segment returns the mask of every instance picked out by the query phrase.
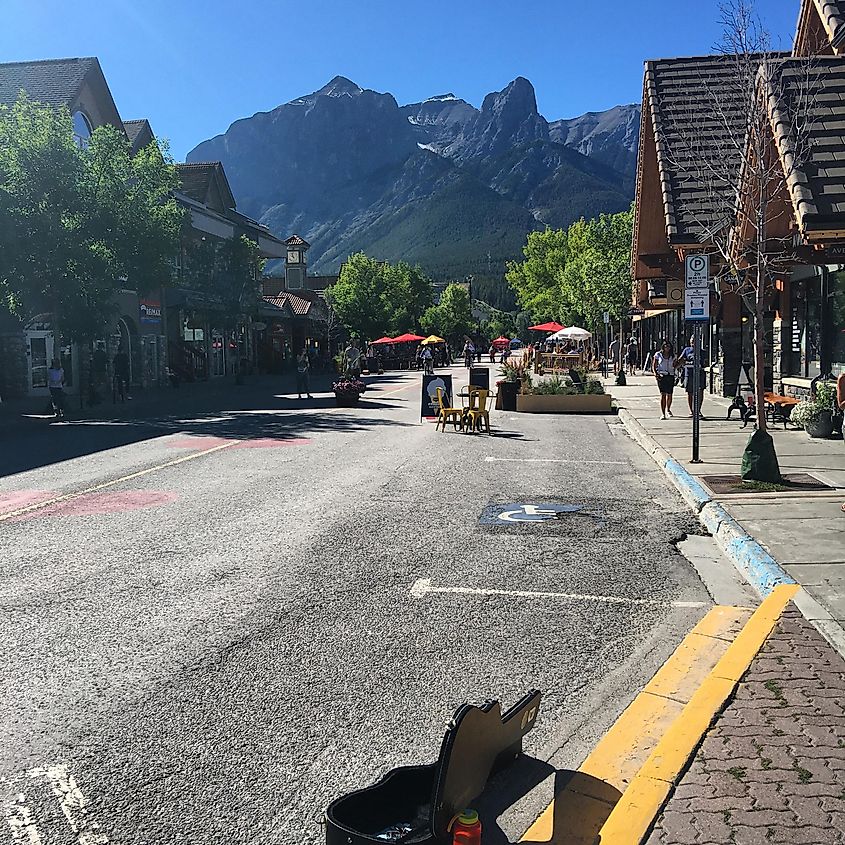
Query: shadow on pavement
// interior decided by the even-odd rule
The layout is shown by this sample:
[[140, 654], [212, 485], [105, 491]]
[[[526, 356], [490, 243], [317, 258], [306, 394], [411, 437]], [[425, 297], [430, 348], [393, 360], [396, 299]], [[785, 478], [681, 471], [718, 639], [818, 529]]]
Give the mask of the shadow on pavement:
[[221, 403], [197, 402], [190, 408], [168, 409], [170, 413], [152, 413], [138, 418], [118, 417], [99, 419], [70, 419], [62, 424], [38, 420], [4, 438], [4, 447], [0, 452], [0, 478], [102, 451], [158, 438], [170, 433], [184, 432], [189, 435], [239, 439], [271, 439], [286, 440], [304, 438], [319, 432], [344, 432], [363, 431], [384, 426], [405, 426], [409, 424], [379, 414], [405, 406], [389, 401], [363, 400], [356, 408], [336, 409], [334, 396], [299, 400], [284, 396], [269, 396], [265, 394], [252, 400]]

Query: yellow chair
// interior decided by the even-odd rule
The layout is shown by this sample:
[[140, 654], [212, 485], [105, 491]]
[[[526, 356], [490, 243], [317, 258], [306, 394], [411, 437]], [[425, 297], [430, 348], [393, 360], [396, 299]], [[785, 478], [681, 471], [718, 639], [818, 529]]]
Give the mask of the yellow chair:
[[485, 389], [481, 389], [471, 388], [469, 392], [469, 403], [464, 413], [467, 418], [469, 423], [468, 427], [473, 431], [479, 430], [480, 423], [483, 422], [488, 434], [491, 434], [489, 418], [489, 411], [487, 407], [489, 391]]
[[463, 408], [458, 408], [448, 407], [444, 401], [445, 392], [443, 388], [437, 387], [436, 391], [439, 410], [435, 430], [442, 424], [442, 430], [445, 434], [445, 426], [447, 422], [452, 421], [455, 430], [463, 430], [463, 418], [464, 412]]

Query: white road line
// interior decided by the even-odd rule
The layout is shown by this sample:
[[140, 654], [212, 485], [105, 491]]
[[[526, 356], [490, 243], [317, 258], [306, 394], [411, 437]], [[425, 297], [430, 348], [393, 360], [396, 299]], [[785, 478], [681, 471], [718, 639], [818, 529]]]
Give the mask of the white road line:
[[30, 808], [25, 803], [25, 797], [24, 793], [18, 793], [14, 802], [8, 803], [4, 806], [4, 817], [11, 831], [13, 841], [22, 845], [42, 845], [43, 841], [32, 817]]
[[621, 461], [587, 460], [553, 459], [549, 458], [544, 459], [538, 458], [504, 458], [489, 456], [484, 459], [487, 462], [513, 462], [536, 463], [552, 463], [575, 464], [595, 464], [622, 465], [627, 462]]
[[416, 580], [410, 589], [411, 597], [420, 598], [429, 593], [456, 594], [486, 596], [495, 595], [525, 598], [546, 598], [628, 605], [671, 607], [676, 608], [696, 608], [709, 606], [708, 602], [666, 601], [609, 596], [555, 592], [490, 589], [463, 587], [435, 587], [431, 585], [431, 579], [425, 578]]
[[108, 845], [109, 840], [106, 835], [99, 832], [100, 828], [99, 824], [88, 816], [87, 809], [88, 803], [65, 763], [29, 770], [28, 775], [32, 778], [44, 779], [50, 785], [71, 828], [76, 835], [78, 845]]

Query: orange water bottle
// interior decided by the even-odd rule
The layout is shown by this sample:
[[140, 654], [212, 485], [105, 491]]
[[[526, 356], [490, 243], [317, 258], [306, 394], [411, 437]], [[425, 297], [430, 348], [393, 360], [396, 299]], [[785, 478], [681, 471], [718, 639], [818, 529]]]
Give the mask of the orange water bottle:
[[481, 845], [481, 836], [482, 828], [477, 811], [470, 809], [465, 809], [458, 818], [453, 828], [453, 845]]

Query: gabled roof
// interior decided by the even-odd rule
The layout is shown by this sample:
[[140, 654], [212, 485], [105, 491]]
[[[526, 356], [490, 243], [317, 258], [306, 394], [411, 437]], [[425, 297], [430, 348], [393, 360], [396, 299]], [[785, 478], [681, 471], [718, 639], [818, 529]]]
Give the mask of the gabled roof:
[[286, 246], [298, 246], [308, 248], [310, 248], [310, 244], [297, 234], [294, 234], [284, 241]]
[[277, 308], [284, 310], [289, 310], [296, 316], [322, 320], [326, 319], [326, 309], [323, 300], [316, 293], [303, 290], [295, 293], [284, 291], [274, 296], [263, 296], [264, 301]]
[[181, 181], [183, 193], [200, 203], [210, 205], [215, 187], [219, 190], [224, 209], [234, 209], [236, 204], [223, 168], [222, 163], [218, 162], [184, 163], [177, 163], [176, 167]]
[[793, 166], [785, 165], [786, 181], [796, 220], [802, 233], [806, 235], [834, 231], [845, 232], [845, 109], [845, 57], [825, 56], [814, 58], [809, 76], [805, 59], [790, 59], [781, 63], [779, 90], [776, 95], [771, 92], [768, 101], [774, 139], [781, 159], [789, 162], [797, 147], [788, 116], [800, 108], [809, 130], [809, 147], [804, 159]]
[[17, 100], [22, 90], [26, 91], [29, 98], [54, 107], [69, 106], [78, 94], [89, 71], [95, 67], [99, 67], [98, 60], [94, 57], [59, 59], [5, 63], [0, 64], [0, 105], [11, 105]]
[[[672, 244], [695, 244], [709, 239], [707, 233], [729, 222], [720, 220], [735, 191], [735, 179], [740, 169], [746, 115], [744, 91], [736, 83], [735, 57], [723, 55], [653, 60], [645, 63], [643, 120], [649, 120], [654, 134], [667, 237]], [[700, 161], [718, 158], [728, 163], [722, 171], [735, 176], [714, 187], [701, 181]], [[722, 117], [713, 113], [714, 96], [720, 100]]]
[[155, 137], [151, 127], [147, 119], [123, 121], [124, 128], [131, 145], [131, 151], [133, 155], [153, 141]]

